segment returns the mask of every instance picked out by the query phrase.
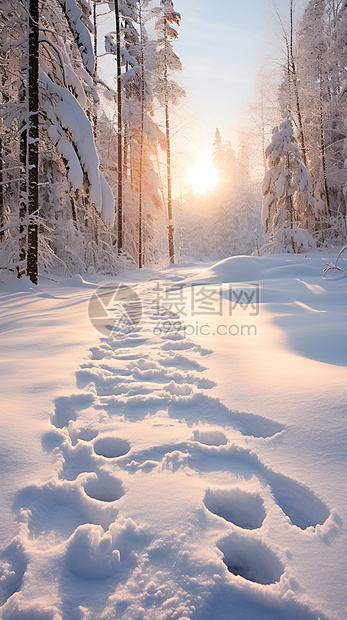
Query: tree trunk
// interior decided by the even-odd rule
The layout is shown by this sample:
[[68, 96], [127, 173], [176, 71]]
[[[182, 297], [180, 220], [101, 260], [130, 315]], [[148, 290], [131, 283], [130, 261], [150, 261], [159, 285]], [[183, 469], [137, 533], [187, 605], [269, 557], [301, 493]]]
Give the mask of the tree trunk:
[[[124, 131], [123, 144], [123, 178], [127, 180], [128, 174], [128, 151], [129, 147], [128, 130], [128, 123], [124, 121], [124, 126], [123, 133]], [[129, 63], [126, 63], [125, 72], [127, 73], [129, 69]]]
[[0, 240], [1, 242], [4, 235], [4, 233], [1, 229], [3, 228], [4, 224], [4, 187], [3, 183], [4, 179], [3, 172], [3, 163], [4, 159], [3, 154], [3, 135], [2, 133], [3, 129], [3, 125], [1, 120], [0, 129]]
[[[6, 159], [5, 147], [6, 143], [5, 135], [5, 126], [2, 120], [0, 122], [0, 229], [2, 229], [5, 223], [5, 212], [4, 189], [4, 174], [3, 170]], [[2, 103], [8, 102], [8, 97], [5, 91], [6, 78], [5, 69], [2, 65], [1, 74], [1, 89], [0, 98]], [[4, 236], [3, 230], [0, 234], [0, 242]], [[5, 65], [5, 57], [1, 56], [1, 60]]]
[[121, 40], [120, 25], [119, 4], [119, 0], [115, 0], [115, 15], [116, 35], [117, 57], [117, 109], [118, 131], [118, 146], [117, 150], [118, 156], [118, 165], [117, 163], [118, 171], [118, 250], [120, 254], [123, 249], [123, 187], [122, 140], [122, 91], [121, 68]]
[[171, 154], [170, 133], [169, 110], [168, 102], [166, 100], [165, 107], [166, 129], [167, 160], [167, 181], [168, 203], [168, 216], [169, 224], [168, 229], [169, 251], [170, 263], [175, 263], [174, 252], [174, 231], [173, 220], [172, 197], [172, 187], [171, 164]]
[[292, 79], [294, 88], [299, 129], [301, 147], [303, 160], [305, 167], [307, 167], [307, 162], [305, 140], [302, 116], [298, 83], [296, 66], [294, 58], [293, 41], [293, 0], [291, 0], [290, 5], [290, 52], [291, 66], [293, 79]]
[[128, 175], [128, 169], [129, 149], [128, 128], [128, 126], [126, 122], [124, 125], [124, 135], [123, 156], [123, 175], [124, 179], [127, 179]]
[[[17, 267], [17, 274], [19, 278], [25, 274], [25, 264], [27, 253], [27, 226], [28, 196], [28, 176], [27, 153], [27, 144], [28, 140], [27, 129], [27, 114], [22, 115], [22, 121], [19, 126], [19, 146], [20, 152], [19, 156], [20, 162], [19, 200], [19, 263]], [[27, 87], [25, 74], [21, 80], [19, 91], [19, 102], [27, 111]], [[27, 68], [22, 67], [22, 75]]]
[[144, 54], [144, 41], [143, 24], [142, 7], [140, 1], [139, 8], [140, 34], [141, 54], [141, 108], [140, 139], [140, 154], [139, 177], [139, 224], [138, 255], [138, 262], [140, 270], [143, 266], [143, 245], [142, 230], [143, 208], [143, 168], [144, 146], [144, 115], [145, 93]]
[[[94, 0], [93, 9], [93, 14], [94, 36], [94, 55], [95, 59], [93, 80], [94, 84], [94, 88], [96, 89], [97, 85], [98, 58], [98, 53], [97, 30], [97, 0]], [[93, 127], [94, 139], [96, 140], [97, 125], [98, 119], [98, 103], [94, 100], [93, 107]]]
[[[164, 77], [165, 87], [164, 91], [165, 95], [165, 114], [166, 136], [167, 164], [167, 195], [168, 203], [167, 201], [168, 209], [168, 235], [169, 253], [170, 263], [175, 263], [174, 250], [174, 233], [173, 220], [172, 197], [172, 184], [171, 161], [170, 125], [168, 94], [168, 73], [167, 60], [165, 59]], [[164, 18], [164, 31], [165, 49], [167, 45], [167, 24], [165, 16]]]
[[28, 226], [27, 272], [30, 279], [34, 284], [37, 284], [38, 278], [38, 226], [34, 219], [38, 214], [39, 206], [38, 195], [39, 141], [39, 92], [38, 88], [39, 68], [39, 10], [37, 0], [29, 0], [29, 55], [28, 78], [28, 191], [28, 215], [29, 219]]
[[327, 177], [326, 163], [325, 146], [324, 126], [323, 103], [323, 82], [322, 69], [320, 68], [319, 76], [320, 92], [320, 141], [321, 155], [323, 174], [324, 184], [324, 188], [326, 196], [326, 204], [328, 216], [331, 217], [331, 212], [329, 195]]

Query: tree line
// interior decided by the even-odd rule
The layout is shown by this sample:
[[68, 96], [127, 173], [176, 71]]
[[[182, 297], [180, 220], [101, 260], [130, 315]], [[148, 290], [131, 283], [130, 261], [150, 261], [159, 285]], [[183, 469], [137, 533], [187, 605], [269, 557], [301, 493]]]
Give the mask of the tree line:
[[347, 79], [347, 0], [310, 0], [299, 20], [294, 19], [294, 0], [290, 0], [288, 26], [283, 22], [278, 12], [285, 52], [282, 62], [282, 77], [278, 94], [278, 99], [281, 116], [279, 125], [274, 128], [271, 141], [264, 154], [267, 168], [263, 185], [263, 205], [262, 216], [265, 234], [264, 250], [275, 252], [289, 251], [298, 252], [329, 244], [337, 245], [346, 243], [347, 210], [346, 128], [347, 112], [346, 97]]
[[[160, 238], [164, 252], [174, 261], [171, 177], [172, 173], [170, 122], [171, 107], [185, 94], [171, 76], [182, 67], [173, 45], [181, 19], [171, 0], [160, 0], [155, 7], [149, 0], [51, 0], [5, 0], [0, 9], [0, 266], [14, 271], [19, 277], [25, 274], [37, 284], [39, 270], [61, 269], [65, 273], [102, 271], [110, 274], [118, 271], [122, 264], [130, 260], [141, 267], [156, 261]], [[115, 88], [111, 79], [103, 80], [98, 71], [98, 57], [106, 54], [115, 59]], [[112, 29], [101, 42], [98, 30], [100, 16], [106, 14]], [[160, 161], [162, 152], [166, 157], [166, 177], [163, 182]], [[163, 238], [167, 229], [165, 249]]]

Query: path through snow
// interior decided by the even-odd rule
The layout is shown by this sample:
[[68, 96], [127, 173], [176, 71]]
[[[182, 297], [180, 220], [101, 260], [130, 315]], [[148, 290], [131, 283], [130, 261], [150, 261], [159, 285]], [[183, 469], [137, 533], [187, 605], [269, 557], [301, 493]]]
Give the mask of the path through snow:
[[340, 527], [340, 518], [313, 489], [265, 464], [259, 454], [260, 448], [268, 444], [279, 451], [287, 425], [267, 417], [233, 410], [218, 397], [218, 388], [205, 367], [212, 351], [178, 333], [154, 336], [158, 317], [153, 308], [153, 288], [150, 284], [140, 286], [144, 310], [142, 323], [132, 333], [102, 338], [76, 372], [77, 389], [72, 393], [55, 399], [50, 428], [42, 438], [44, 450], [53, 456], [54, 471], [47, 481], [26, 485], [16, 496], [15, 509], [19, 516], [19, 533], [0, 557], [2, 620], [92, 620], [122, 618], [126, 620], [250, 619], [255, 620], [322, 620], [328, 616], [315, 610], [315, 602], [301, 592], [295, 573], [295, 553], [302, 543], [313, 549], [335, 538]]

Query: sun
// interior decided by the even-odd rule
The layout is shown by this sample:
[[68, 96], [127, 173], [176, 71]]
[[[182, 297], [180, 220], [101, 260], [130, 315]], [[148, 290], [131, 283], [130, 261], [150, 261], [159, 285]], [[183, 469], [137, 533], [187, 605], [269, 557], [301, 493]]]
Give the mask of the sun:
[[216, 168], [211, 160], [202, 160], [191, 167], [188, 172], [188, 182], [192, 187], [195, 194], [204, 194], [209, 192], [214, 189], [218, 182], [218, 176]]

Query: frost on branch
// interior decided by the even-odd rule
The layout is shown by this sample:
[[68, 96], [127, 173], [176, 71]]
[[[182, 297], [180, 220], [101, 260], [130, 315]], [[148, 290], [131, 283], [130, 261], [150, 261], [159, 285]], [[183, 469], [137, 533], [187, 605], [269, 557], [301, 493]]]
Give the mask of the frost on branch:
[[74, 35], [81, 54], [84, 65], [90, 74], [93, 74], [95, 61], [92, 42], [90, 34], [86, 26], [81, 22], [82, 11], [76, 4], [75, 0], [59, 0], [60, 3], [66, 16], [71, 30]]
[[90, 186], [90, 198], [107, 226], [112, 226], [114, 221], [114, 199], [110, 188], [103, 177], [99, 169], [99, 162], [95, 147], [92, 129], [91, 125], [84, 111], [73, 95], [66, 89], [55, 84], [45, 73], [41, 72], [40, 78], [45, 85], [49, 96], [43, 106], [51, 125], [48, 131], [49, 136], [67, 163], [69, 181], [74, 189], [81, 189], [83, 182], [83, 172], [87, 175]]

